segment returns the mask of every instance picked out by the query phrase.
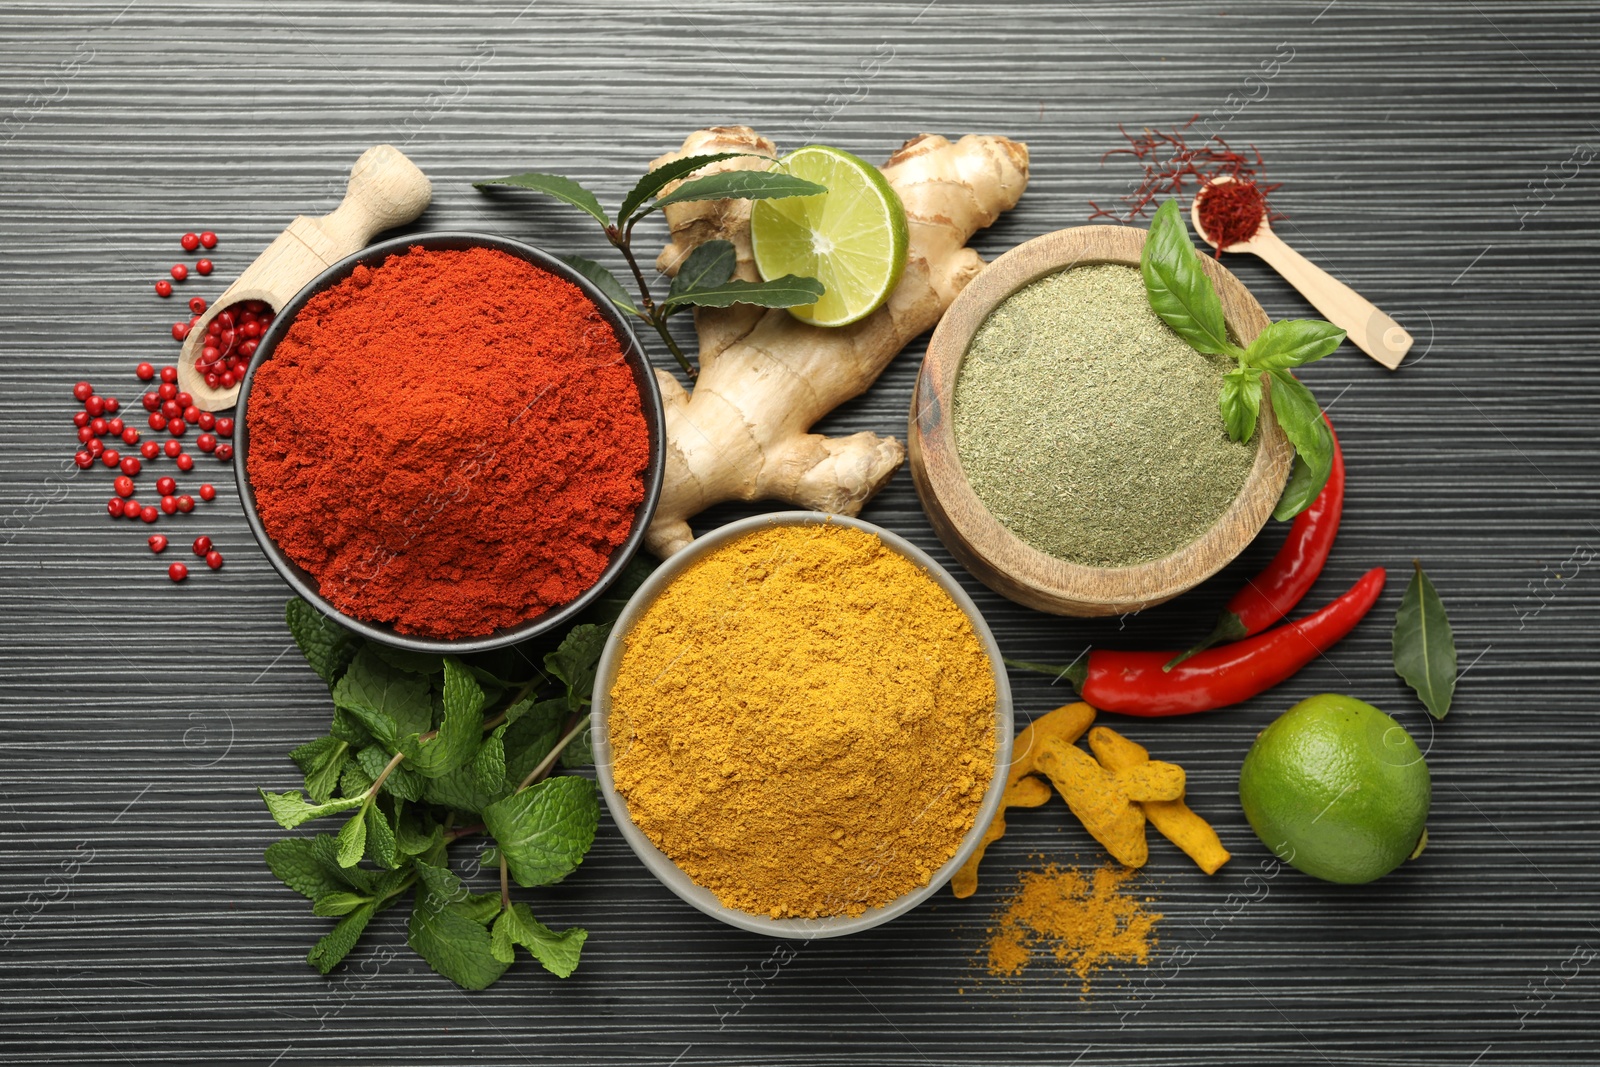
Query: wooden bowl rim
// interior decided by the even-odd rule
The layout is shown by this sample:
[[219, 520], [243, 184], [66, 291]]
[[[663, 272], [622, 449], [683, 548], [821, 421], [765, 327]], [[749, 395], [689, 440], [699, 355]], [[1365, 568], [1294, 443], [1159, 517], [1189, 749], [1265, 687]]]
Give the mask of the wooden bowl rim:
[[[1032, 594], [1021, 602], [1064, 613], [1102, 615], [1141, 609], [1165, 601], [1195, 586], [1230, 563], [1258, 534], [1284, 491], [1293, 451], [1271, 412], [1269, 395], [1263, 397], [1259, 426], [1261, 439], [1252, 468], [1234, 502], [1195, 540], [1160, 559], [1124, 567], [1094, 567], [1063, 560], [1029, 545], [993, 516], [973, 490], [960, 465], [951, 418], [954, 386], [972, 337], [1000, 302], [1034, 281], [1073, 267], [1115, 262], [1137, 268], [1148, 230], [1128, 226], [1088, 225], [1054, 231], [1022, 243], [993, 261], [958, 295], [932, 334], [914, 395], [910, 429], [914, 476], [928, 509], [942, 540], [982, 581], [1014, 600], [1022, 589]], [[1271, 321], [1246, 287], [1213, 257], [1201, 255], [1202, 266], [1217, 287], [1228, 326], [1239, 342], [1248, 345]], [[937, 440], [940, 447], [930, 452], [926, 440]]]

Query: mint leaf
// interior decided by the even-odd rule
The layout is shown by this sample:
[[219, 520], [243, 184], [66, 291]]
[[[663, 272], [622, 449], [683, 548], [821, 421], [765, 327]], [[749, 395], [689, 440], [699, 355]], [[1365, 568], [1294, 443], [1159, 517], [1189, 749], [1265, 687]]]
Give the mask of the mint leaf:
[[484, 738], [470, 766], [476, 781], [480, 788], [487, 792], [492, 792], [503, 786], [506, 780], [506, 769], [504, 736], [510, 725], [503, 723]]
[[280, 840], [267, 847], [264, 854], [269, 869], [289, 888], [314, 901], [335, 892], [345, 890], [349, 885], [336, 865], [323, 856], [312, 838], [297, 837]]
[[360, 796], [348, 797], [321, 803], [309, 803], [297, 789], [280, 794], [258, 790], [270, 813], [276, 822], [285, 829], [293, 829], [310, 820], [349, 810], [361, 804], [364, 799]]
[[496, 959], [491, 951], [489, 931], [472, 917], [472, 912], [431, 892], [419, 891], [412, 911], [408, 929], [408, 943], [436, 971], [465, 989], [483, 989], [493, 983], [507, 969], [507, 965]]
[[683, 178], [712, 163], [742, 155], [757, 155], [753, 153], [732, 152], [719, 152], [685, 157], [666, 163], [647, 172], [624, 198], [617, 214], [618, 225], [626, 223], [647, 201], [668, 184]]
[[1222, 417], [1231, 439], [1238, 441], [1248, 441], [1254, 432], [1259, 412], [1263, 388], [1260, 371], [1241, 367], [1225, 373], [1219, 403]]
[[1320, 493], [1331, 472], [1334, 451], [1332, 436], [1315, 397], [1287, 370], [1270, 371], [1272, 385], [1270, 397], [1274, 416], [1296, 452], [1298, 461], [1287, 486], [1274, 511], [1274, 517], [1281, 521], [1294, 516], [1311, 504]]
[[1414, 573], [1397, 612], [1392, 639], [1394, 669], [1417, 694], [1433, 717], [1441, 721], [1450, 709], [1457, 677], [1457, 654], [1453, 639], [1453, 631], [1441, 598], [1418, 561], [1414, 561]]
[[586, 718], [582, 723], [582, 728], [566, 745], [558, 758], [561, 766], [569, 769], [580, 768], [593, 765], [594, 759], [591, 726], [591, 722]]
[[488, 926], [502, 910], [502, 902], [498, 892], [482, 894], [469, 894], [462, 898], [453, 902], [459, 913], [482, 926]]
[[485, 826], [507, 861], [511, 876], [523, 887], [545, 886], [559, 881], [575, 870], [592, 844], [598, 824], [598, 804], [595, 784], [589, 779], [575, 776], [555, 776], [487, 807], [482, 813]]
[[671, 283], [669, 297], [701, 288], [721, 285], [731, 279], [737, 264], [737, 254], [733, 244], [725, 240], [710, 240], [696, 247], [681, 264]]
[[369, 855], [378, 866], [393, 870], [398, 864], [398, 860], [395, 835], [390, 823], [376, 802], [364, 808], [365, 836], [365, 853]]
[[317, 803], [328, 802], [338, 784], [340, 774], [348, 758], [349, 743], [329, 735], [293, 749], [289, 755], [305, 776], [306, 793]]
[[474, 187], [480, 189], [492, 186], [507, 186], [526, 189], [543, 193], [586, 212], [598, 221], [602, 227], [609, 227], [610, 222], [594, 194], [573, 180], [560, 175], [537, 172], [528, 172], [502, 178], [473, 182]]
[[454, 811], [477, 815], [490, 805], [504, 796], [510, 790], [504, 785], [498, 790], [484, 790], [478, 783], [472, 767], [468, 764], [440, 777], [425, 780], [424, 799], [429, 802]]
[[573, 626], [556, 650], [546, 655], [544, 661], [547, 672], [567, 685], [569, 699], [569, 710], [576, 710], [592, 693], [596, 669], [608, 635], [607, 629], [593, 624]]
[[435, 736], [426, 740], [414, 734], [403, 738], [399, 746], [407, 758], [407, 766], [425, 778], [438, 778], [472, 761], [482, 737], [484, 694], [474, 675], [453, 657], [446, 657], [444, 666], [443, 709], [442, 720]]
[[574, 255], [562, 255], [557, 257], [590, 281], [613, 303], [627, 312], [644, 318], [644, 313], [637, 308], [621, 283], [612, 272], [598, 262]]
[[427, 731], [431, 725], [432, 709], [427, 679], [392, 667], [368, 646], [358, 653], [333, 689], [334, 705], [352, 713], [377, 740], [393, 751], [399, 739], [408, 735]]
[[285, 610], [286, 622], [293, 638], [310, 666], [331, 687], [342, 674], [354, 655], [362, 640], [326, 616], [302, 598], [294, 597], [287, 602]]
[[369, 646], [376, 655], [392, 667], [413, 673], [431, 676], [443, 670], [443, 656], [437, 653], [422, 652], [399, 648], [376, 642], [370, 642]]
[[376, 909], [371, 903], [359, 907], [340, 920], [330, 932], [319, 940], [307, 956], [307, 962], [324, 975], [345, 958], [356, 944]]
[[[424, 780], [403, 762], [392, 770], [384, 781], [381, 791], [411, 802], [422, 800]], [[356, 759], [362, 771], [368, 777], [368, 787], [384, 770], [392, 756], [380, 745], [370, 745], [356, 753]]]
[[738, 302], [772, 308], [781, 308], [813, 304], [825, 294], [825, 286], [815, 278], [786, 275], [770, 281], [753, 282], [735, 278], [714, 286], [703, 287], [668, 295], [660, 304], [664, 312], [670, 313], [686, 306], [727, 307]]
[[313, 914], [320, 917], [338, 917], [346, 915], [371, 902], [371, 898], [346, 891], [336, 891], [323, 895], [314, 901]]
[[1237, 356], [1240, 350], [1229, 341], [1220, 299], [1201, 265], [1176, 200], [1167, 200], [1156, 212], [1141, 253], [1141, 272], [1152, 309], [1181, 337], [1197, 350], [1204, 353]]
[[447, 867], [434, 865], [422, 860], [416, 860], [413, 865], [419, 881], [429, 893], [444, 901], [454, 901], [461, 892], [462, 888], [461, 879]]
[[365, 804], [342, 827], [336, 839], [337, 861], [341, 868], [351, 868], [357, 865], [365, 853], [367, 833], [367, 824], [365, 816], [368, 809]]
[[1319, 360], [1335, 351], [1346, 336], [1346, 332], [1330, 323], [1319, 320], [1284, 320], [1269, 324], [1244, 352], [1243, 363], [1261, 370], [1286, 370]]
[[828, 190], [825, 186], [796, 177], [779, 170], [728, 170], [685, 182], [671, 193], [656, 199], [652, 210], [683, 202], [725, 199], [774, 199], [825, 194]]
[[568, 714], [568, 697], [556, 697], [533, 705], [527, 712], [510, 725], [505, 736], [507, 780], [513, 786], [524, 780], [546, 756], [563, 732], [563, 726]]
[[442, 843], [444, 829], [436, 822], [424, 833], [417, 819], [412, 812], [408, 811], [395, 824], [396, 849], [399, 855], [413, 857], [430, 852]]
[[340, 783], [340, 791], [343, 796], [348, 797], [364, 796], [370, 789], [375, 780], [375, 776], [367, 774], [359, 764], [359, 760], [347, 763], [341, 774]]
[[345, 741], [353, 747], [361, 747], [371, 743], [373, 739], [358, 717], [336, 705], [333, 710], [330, 734], [337, 739]]
[[506, 964], [514, 963], [514, 947], [521, 944], [548, 970], [559, 977], [568, 977], [576, 968], [588, 932], [582, 928], [574, 927], [557, 934], [536, 920], [526, 904], [518, 903], [501, 913], [494, 924], [491, 936], [491, 950], [496, 958]]

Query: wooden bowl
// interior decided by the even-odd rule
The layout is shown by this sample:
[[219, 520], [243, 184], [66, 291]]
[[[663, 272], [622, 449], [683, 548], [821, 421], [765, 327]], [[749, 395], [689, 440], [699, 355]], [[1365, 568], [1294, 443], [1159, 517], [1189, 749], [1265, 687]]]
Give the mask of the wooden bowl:
[[[1138, 267], [1146, 230], [1120, 226], [1085, 226], [1061, 230], [1030, 240], [995, 260], [957, 297], [933, 333], [914, 393], [908, 431], [909, 458], [916, 489], [935, 531], [957, 559], [984, 584], [1012, 600], [1049, 613], [1079, 616], [1118, 615], [1159, 604], [1192, 588], [1232, 561], [1261, 530], [1285, 487], [1294, 452], [1270, 412], [1270, 398], [1264, 398], [1258, 428], [1261, 439], [1255, 461], [1238, 496], [1216, 522], [1195, 541], [1158, 560], [1125, 567], [1095, 567], [1073, 563], [1042, 552], [1017, 537], [986, 508], [970, 486], [959, 460], [950, 413], [957, 375], [974, 334], [1000, 302], [1040, 278], [1074, 266], [1115, 263]], [[1240, 281], [1209, 256], [1202, 256], [1203, 266], [1219, 292], [1227, 324], [1239, 343], [1248, 344], [1269, 324], [1268, 316]]]

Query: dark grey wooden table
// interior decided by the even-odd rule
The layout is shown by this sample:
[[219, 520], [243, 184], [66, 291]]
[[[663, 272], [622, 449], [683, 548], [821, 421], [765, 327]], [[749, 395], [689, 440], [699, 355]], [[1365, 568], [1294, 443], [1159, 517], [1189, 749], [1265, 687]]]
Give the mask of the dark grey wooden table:
[[[1600, 837], [1597, 705], [1597, 296], [1600, 8], [1591, 3], [958, 3], [346, 3], [276, 0], [5, 4], [0, 16], [0, 868], [0, 1062], [19, 1063], [938, 1064], [1592, 1064], [1600, 1060]], [[1313, 601], [1326, 600], [1370, 566], [1424, 561], [1450, 605], [1465, 668], [1455, 711], [1435, 728], [1391, 672], [1388, 639], [1400, 581], [1356, 634], [1293, 681], [1245, 706], [1185, 721], [1129, 723], [1128, 733], [1189, 768], [1193, 805], [1215, 822], [1237, 859], [1211, 880], [1168, 847], [1156, 847], [1142, 884], [1164, 916], [1153, 964], [1104, 975], [1088, 998], [1049, 965], [1009, 985], [984, 978], [978, 956], [989, 916], [1018, 871], [1046, 860], [1097, 862], [1094, 844], [1061, 811], [1017, 817], [972, 900], [940, 899], [868, 935], [782, 949], [693, 913], [650, 878], [608, 822], [581, 872], [547, 896], [541, 916], [592, 930], [582, 969], [563, 983], [524, 963], [485, 994], [463, 994], [404, 947], [403, 913], [386, 913], [345, 967], [324, 980], [301, 961], [326, 924], [265, 870], [260, 851], [278, 835], [254, 790], [296, 784], [287, 749], [323, 731], [327, 691], [292, 652], [281, 614], [286, 590], [249, 538], [228, 471], [215, 468], [220, 501], [171, 534], [212, 534], [229, 562], [175, 588], [135, 527], [105, 518], [108, 472], [73, 469], [70, 384], [82, 377], [132, 400], [134, 362], [170, 359], [178, 307], [151, 294], [187, 229], [219, 231], [218, 274], [179, 289], [212, 297], [296, 214], [328, 211], [356, 154], [381, 140], [401, 145], [435, 180], [435, 201], [419, 226], [495, 230], [560, 251], [596, 252], [595, 237], [559, 207], [474, 193], [468, 180], [532, 167], [578, 175], [615, 200], [646, 161], [704, 123], [748, 122], [788, 147], [818, 139], [879, 159], [916, 131], [1002, 133], [1030, 144], [1034, 177], [1021, 206], [976, 243], [987, 255], [1086, 217], [1086, 199], [1115, 196], [1130, 171], [1098, 164], [1119, 124], [1170, 126], [1194, 115], [1267, 156], [1287, 239], [1409, 325], [1419, 344], [1398, 375], [1347, 347], [1306, 374], [1340, 429], [1351, 473], [1344, 531]], [[1430, 846], [1423, 859], [1377, 885], [1341, 889], [1290, 873], [1245, 882], [1268, 857], [1237, 810], [1236, 771], [1254, 733], [1296, 699], [1333, 689], [1388, 707], [1419, 737], [1435, 777]], [[1090, 644], [1140, 646], [1188, 639], [1283, 536], [1275, 527], [1219, 580], [1172, 604], [1120, 622], [1065, 621], [1017, 608], [965, 577], [1010, 656], [1062, 661]], [[901, 431], [921, 343], [826, 428]], [[902, 472], [865, 514], [945, 559]], [[1230, 262], [1275, 317], [1308, 314], [1305, 303], [1257, 261]], [[1013, 678], [1020, 713], [1034, 715], [1064, 699], [1044, 678]]]

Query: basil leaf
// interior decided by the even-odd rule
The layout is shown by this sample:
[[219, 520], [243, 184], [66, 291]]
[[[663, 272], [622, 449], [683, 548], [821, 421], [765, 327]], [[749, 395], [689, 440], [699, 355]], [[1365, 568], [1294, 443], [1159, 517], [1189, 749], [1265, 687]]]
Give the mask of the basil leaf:
[[619, 225], [624, 223], [648, 200], [668, 184], [716, 162], [744, 155], [751, 155], [760, 158], [770, 158], [753, 153], [737, 152], [721, 152], [684, 157], [664, 164], [645, 173], [623, 200], [618, 212], [617, 219]]
[[573, 180], [560, 175], [537, 172], [529, 172], [502, 178], [473, 182], [474, 187], [480, 189], [493, 186], [507, 186], [526, 189], [546, 194], [588, 213], [604, 227], [609, 227], [611, 223], [594, 194]]
[[1229, 371], [1224, 377], [1219, 402], [1222, 418], [1231, 438], [1236, 441], [1247, 441], [1253, 435], [1258, 417], [1263, 389], [1260, 371], [1242, 367]]
[[662, 302], [663, 310], [669, 312], [688, 306], [726, 307], [738, 302], [773, 308], [781, 308], [813, 304], [825, 294], [825, 287], [817, 279], [786, 275], [773, 281], [753, 282], [737, 279], [732, 279], [719, 285], [670, 295]]
[[635, 306], [624, 287], [612, 272], [598, 262], [574, 255], [562, 255], [557, 257], [596, 285], [608, 299], [626, 312], [643, 317], [643, 313]]
[[1272, 382], [1271, 402], [1273, 414], [1297, 453], [1296, 468], [1274, 512], [1274, 517], [1281, 521], [1296, 515], [1310, 505], [1320, 493], [1331, 472], [1333, 456], [1332, 436], [1314, 396], [1287, 370], [1270, 371]]
[[1169, 200], [1157, 210], [1142, 250], [1140, 268], [1151, 307], [1174, 331], [1194, 348], [1202, 353], [1237, 356], [1240, 350], [1229, 341], [1220, 300], [1210, 280], [1205, 274], [1175, 200]]
[[720, 286], [731, 278], [737, 265], [737, 254], [733, 243], [723, 240], [712, 240], [697, 246], [682, 263], [670, 286], [669, 297], [708, 287]]
[[1263, 370], [1289, 369], [1319, 360], [1335, 351], [1346, 336], [1346, 331], [1322, 320], [1285, 320], [1272, 323], [1246, 349], [1243, 360], [1246, 365]]
[[686, 182], [671, 193], [656, 200], [651, 210], [682, 202], [724, 199], [775, 199], [822, 194], [828, 192], [825, 186], [778, 171], [729, 170]]
[[1418, 561], [1414, 561], [1415, 570], [1398, 610], [1392, 640], [1394, 669], [1417, 694], [1433, 718], [1442, 720], [1450, 708], [1457, 676], [1457, 656], [1451, 627], [1442, 600]]

